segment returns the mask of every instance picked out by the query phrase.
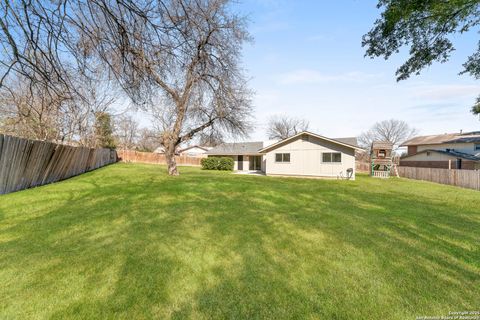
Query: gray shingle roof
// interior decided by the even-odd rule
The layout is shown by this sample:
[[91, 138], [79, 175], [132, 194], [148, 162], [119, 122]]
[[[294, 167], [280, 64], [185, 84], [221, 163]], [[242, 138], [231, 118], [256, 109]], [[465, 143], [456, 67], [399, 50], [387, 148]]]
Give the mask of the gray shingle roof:
[[447, 141], [447, 143], [475, 143], [480, 142], [480, 134], [476, 136], [469, 136], [457, 138], [451, 141]]
[[247, 142], [229, 143], [225, 143], [218, 146], [206, 152], [205, 154], [210, 155], [254, 155], [259, 154], [259, 150], [263, 148], [263, 142]]
[[354, 146], [358, 146], [357, 138], [355, 137], [346, 137], [342, 138], [331, 138], [334, 140], [347, 144]]
[[480, 157], [475, 155], [461, 152], [453, 150], [429, 150], [431, 151], [435, 151], [440, 153], [450, 155], [459, 158], [465, 159], [467, 160], [480, 161]]
[[465, 143], [480, 142], [480, 132], [470, 132], [468, 133], [452, 133], [436, 135], [422, 136], [416, 137], [404, 142], [401, 146], [418, 145], [429, 145], [447, 143]]

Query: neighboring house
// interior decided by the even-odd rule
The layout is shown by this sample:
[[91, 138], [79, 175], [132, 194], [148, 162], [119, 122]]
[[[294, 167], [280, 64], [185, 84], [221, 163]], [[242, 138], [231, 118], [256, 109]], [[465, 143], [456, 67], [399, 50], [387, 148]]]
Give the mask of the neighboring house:
[[165, 153], [164, 150], [165, 150], [163, 146], [160, 146], [154, 150], [153, 153], [163, 154]]
[[204, 157], [206, 152], [211, 149], [210, 147], [206, 147], [197, 145], [192, 145], [194, 146], [191, 146], [181, 149], [178, 150], [179, 155], [186, 155], [192, 157]]
[[208, 156], [231, 156], [235, 162], [234, 170], [245, 171], [261, 171], [268, 175], [295, 176], [330, 177], [346, 176], [349, 169], [354, 180], [355, 176], [355, 151], [362, 149], [357, 146], [356, 138], [342, 138], [332, 139], [309, 132], [302, 132], [291, 137], [269, 145], [264, 146], [264, 142], [226, 143], [206, 152]]
[[[165, 150], [163, 146], [160, 146], [154, 150], [153, 153], [164, 154], [165, 152]], [[177, 150], [176, 149], [175, 155], [179, 155], [179, 151]]]
[[401, 158], [400, 163], [401, 166], [437, 168], [465, 169], [470, 170], [480, 169], [480, 132], [470, 132], [468, 133], [456, 133], [416, 137], [405, 142], [401, 146], [408, 147], [407, 155]]

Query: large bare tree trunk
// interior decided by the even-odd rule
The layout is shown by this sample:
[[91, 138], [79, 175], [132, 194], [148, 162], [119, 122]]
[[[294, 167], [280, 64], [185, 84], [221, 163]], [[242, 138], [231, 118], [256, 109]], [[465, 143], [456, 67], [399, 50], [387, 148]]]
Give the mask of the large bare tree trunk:
[[[90, 114], [106, 102], [103, 98], [98, 100], [94, 94], [101, 82], [107, 84], [102, 90], [109, 88], [111, 81], [137, 105], [155, 117], [155, 127], [165, 131], [168, 139], [161, 144], [165, 147], [170, 175], [178, 174], [175, 161], [175, 148], [203, 133], [227, 134], [238, 136], [246, 135], [250, 128], [251, 94], [241, 64], [242, 44], [250, 40], [246, 24], [246, 19], [232, 11], [234, 0], [212, 0], [204, 1], [180, 0], [118, 1], [96, 0], [59, 0], [55, 1], [0, 1], [0, 90], [6, 85], [11, 86], [16, 77], [21, 77], [20, 84], [28, 89], [28, 93], [36, 97], [38, 92], [45, 92], [41, 105], [49, 106], [49, 110], [61, 113], [53, 119], [61, 120], [60, 137], [75, 136], [76, 132], [72, 130], [79, 119], [70, 120], [70, 114], [77, 115]], [[49, 101], [52, 96], [67, 100], [61, 104], [62, 108], [51, 108]], [[116, 93], [108, 91], [108, 97], [115, 97]], [[5, 108], [0, 100], [0, 111]], [[77, 109], [83, 112], [70, 112]], [[53, 127], [46, 122], [48, 128]]]
[[172, 142], [165, 143], [165, 147], [164, 145], [165, 150], [164, 151], [166, 159], [168, 171], [168, 174], [171, 175], [175, 176], [179, 175], [175, 158], [175, 145], [173, 142]]

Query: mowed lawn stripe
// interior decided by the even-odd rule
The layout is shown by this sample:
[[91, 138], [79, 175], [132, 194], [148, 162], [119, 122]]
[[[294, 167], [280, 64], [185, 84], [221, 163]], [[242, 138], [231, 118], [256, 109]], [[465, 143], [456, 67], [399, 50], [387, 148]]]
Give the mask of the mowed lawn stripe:
[[149, 319], [153, 318], [192, 319], [285, 319], [406, 319], [424, 315], [446, 315], [451, 311], [477, 310], [480, 303], [480, 192], [406, 179], [380, 180], [357, 174], [357, 181], [346, 181], [247, 176], [182, 167], [180, 177], [169, 177], [162, 166], [134, 164], [115, 164], [65, 181], [0, 197], [0, 318], [4, 319]]

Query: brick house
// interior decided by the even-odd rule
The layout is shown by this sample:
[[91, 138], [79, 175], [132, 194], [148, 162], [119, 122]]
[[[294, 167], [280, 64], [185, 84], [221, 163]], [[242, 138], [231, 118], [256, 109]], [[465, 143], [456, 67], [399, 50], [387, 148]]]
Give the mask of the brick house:
[[475, 170], [480, 169], [480, 130], [479, 132], [459, 133], [455, 133], [415, 137], [403, 143], [401, 146], [407, 147], [407, 155], [400, 159], [400, 166], [418, 167]]

